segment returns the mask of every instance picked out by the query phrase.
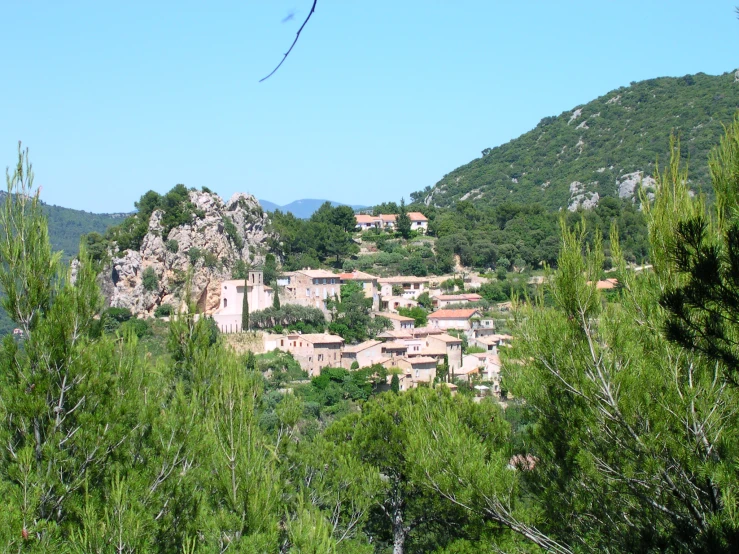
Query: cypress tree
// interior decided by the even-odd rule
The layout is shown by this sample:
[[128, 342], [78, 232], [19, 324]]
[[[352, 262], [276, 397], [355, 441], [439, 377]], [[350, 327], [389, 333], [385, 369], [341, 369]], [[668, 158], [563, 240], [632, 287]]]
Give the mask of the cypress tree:
[[244, 281], [244, 292], [242, 308], [242, 322], [241, 324], [242, 328], [242, 332], [248, 331], [249, 327], [249, 316], [248, 293], [248, 276]]
[[399, 378], [397, 374], [392, 375], [391, 384], [391, 388], [392, 392], [397, 393], [399, 392]]
[[275, 282], [274, 288], [273, 303], [273, 307], [275, 310], [279, 310], [281, 308], [279, 296], [279, 290], [277, 285]]

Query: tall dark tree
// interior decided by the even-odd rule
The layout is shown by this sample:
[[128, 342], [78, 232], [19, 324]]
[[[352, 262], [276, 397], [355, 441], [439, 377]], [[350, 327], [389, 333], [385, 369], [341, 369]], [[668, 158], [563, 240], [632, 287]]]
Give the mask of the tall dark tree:
[[241, 323], [242, 327], [242, 331], [248, 331], [249, 327], [249, 315], [248, 292], [248, 277], [244, 281], [244, 293], [242, 305], [242, 321]]
[[397, 230], [404, 239], [408, 239], [410, 237], [411, 229], [411, 222], [410, 218], [407, 213], [404, 198], [401, 198], [401, 204], [400, 202], [399, 212], [397, 216], [396, 225]]

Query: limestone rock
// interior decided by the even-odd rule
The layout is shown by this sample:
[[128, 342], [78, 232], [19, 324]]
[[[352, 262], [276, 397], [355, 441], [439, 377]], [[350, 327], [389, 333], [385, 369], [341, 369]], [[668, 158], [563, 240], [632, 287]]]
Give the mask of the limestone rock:
[[[266, 247], [268, 218], [256, 199], [251, 195], [236, 193], [226, 204], [217, 194], [190, 190], [190, 201], [196, 210], [191, 222], [173, 228], [164, 237], [163, 212], [156, 209], [150, 217], [148, 231], [143, 240], [140, 251], [126, 250], [122, 256], [114, 258], [110, 268], [100, 277], [102, 290], [111, 306], [128, 308], [139, 317], [150, 317], [158, 306], [168, 303], [178, 308], [187, 300], [183, 297], [187, 273], [192, 269], [191, 288], [191, 300], [195, 301], [200, 312], [210, 314], [219, 308], [221, 282], [231, 278], [234, 265], [240, 260], [251, 265], [263, 264]], [[151, 266], [159, 281], [153, 291], [144, 290], [142, 279], [144, 271]]]

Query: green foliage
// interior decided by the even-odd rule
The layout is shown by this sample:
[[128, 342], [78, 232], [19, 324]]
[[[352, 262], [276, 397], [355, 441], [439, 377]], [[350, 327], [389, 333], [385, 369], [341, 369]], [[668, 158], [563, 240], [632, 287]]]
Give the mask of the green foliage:
[[244, 281], [243, 292], [242, 307], [241, 328], [242, 332], [248, 331], [250, 328], [250, 316], [249, 312], [248, 291], [248, 277]]
[[[679, 168], [679, 154], [676, 148], [667, 170], [659, 179], [655, 203], [648, 211], [653, 272], [635, 274], [627, 270], [620, 244], [612, 240], [611, 249], [620, 287], [618, 301], [604, 302], [594, 283], [600, 274], [605, 255], [597, 234], [592, 249], [586, 246], [584, 224], [572, 232], [563, 224], [563, 246], [551, 288], [552, 307], [544, 307], [542, 299], [518, 313], [511, 359], [518, 363], [505, 363], [505, 378], [513, 393], [531, 406], [524, 442], [516, 441], [537, 457], [541, 471], [526, 472], [526, 488], [533, 492], [548, 534], [562, 544], [587, 544], [591, 550], [725, 552], [735, 550], [739, 523], [734, 507], [737, 492], [736, 437], [737, 390], [724, 381], [719, 356], [701, 352], [702, 335], [673, 343], [661, 333], [675, 314], [661, 308], [665, 291], [684, 291], [683, 285], [703, 287], [706, 281], [689, 281], [681, 264], [703, 248], [689, 241], [684, 222], [702, 216], [703, 204], [689, 196], [684, 172]], [[696, 227], [702, 240], [721, 242], [720, 227]], [[715, 336], [702, 344], [721, 344]], [[724, 290], [731, 291], [736, 286], [727, 280]], [[721, 270], [712, 272], [713, 279], [721, 279]], [[566, 523], [555, 514], [568, 513]], [[687, 257], [673, 254], [687, 249]]]
[[144, 290], [151, 292], [157, 289], [159, 285], [159, 280], [157, 274], [152, 266], [148, 266], [142, 273], [142, 283]]
[[171, 239], [166, 242], [166, 250], [172, 253], [177, 253], [179, 249], [179, 244], [176, 240], [172, 239]]
[[238, 232], [237, 228], [233, 222], [228, 216], [224, 216], [223, 220], [224, 230], [226, 234], [230, 241], [231, 241], [238, 251], [242, 250], [244, 246], [244, 242], [242, 236]]
[[195, 247], [191, 247], [187, 253], [191, 265], [194, 265], [202, 258], [203, 254], [201, 250]]
[[262, 310], [253, 312], [250, 316], [251, 329], [268, 329], [278, 327], [287, 327], [289, 331], [314, 332], [324, 332], [326, 325], [324, 313], [318, 308], [293, 304], [287, 304], [279, 308], [271, 307]]
[[280, 254], [284, 261], [283, 266], [287, 271], [307, 267], [319, 267], [321, 263], [328, 263], [332, 258], [338, 267], [342, 259], [358, 252], [358, 247], [351, 236], [355, 226], [353, 211], [346, 206], [332, 207], [327, 201], [307, 220], [298, 219], [291, 213], [284, 214], [278, 210], [273, 213], [271, 219], [271, 230], [277, 234], [277, 238], [270, 243], [271, 250]]
[[399, 209], [397, 213], [396, 224], [396, 228], [401, 237], [405, 239], [409, 239], [411, 234], [411, 222], [410, 218], [407, 213], [405, 202], [404, 198], [401, 198], [401, 201]]
[[709, 151], [723, 133], [722, 125], [730, 123], [739, 102], [739, 91], [735, 85], [733, 73], [711, 76], [700, 73], [684, 77], [651, 79], [617, 89], [578, 108], [582, 113], [574, 120], [572, 109], [556, 117], [545, 118], [532, 130], [449, 173], [433, 189], [411, 194], [412, 203], [419, 203], [432, 192], [434, 205], [448, 207], [470, 192], [476, 204], [493, 206], [505, 203], [540, 204], [552, 211], [567, 207], [571, 194], [569, 188], [572, 182], [594, 183], [587, 188], [599, 193], [600, 197], [618, 198], [617, 179], [622, 175], [640, 170], [653, 175], [655, 160], [669, 158], [669, 137], [672, 130], [679, 133], [685, 146], [681, 158], [691, 160], [691, 183], [696, 190], [712, 196], [707, 161]]
[[174, 307], [170, 304], [165, 303], [158, 306], [155, 310], [154, 315], [157, 317], [168, 317], [174, 315], [175, 311]]
[[413, 318], [415, 323], [415, 327], [426, 327], [428, 320], [428, 312], [423, 308], [419, 306], [408, 308], [399, 308], [398, 311], [399, 315]]
[[372, 318], [370, 313], [372, 306], [372, 298], [366, 298], [362, 284], [352, 281], [341, 286], [341, 295], [340, 300], [332, 299], [326, 302], [332, 313], [332, 321], [329, 325], [329, 332], [339, 335], [347, 342], [360, 342], [368, 338], [373, 338], [380, 332], [388, 327], [390, 322], [384, 318]]
[[218, 257], [215, 253], [209, 252], [205, 252], [203, 259], [203, 263], [206, 268], [213, 269], [218, 267], [219, 263]]

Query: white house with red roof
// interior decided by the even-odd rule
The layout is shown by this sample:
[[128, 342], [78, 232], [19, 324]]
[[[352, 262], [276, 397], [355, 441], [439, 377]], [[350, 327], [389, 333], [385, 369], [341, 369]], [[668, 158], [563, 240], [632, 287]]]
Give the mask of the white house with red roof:
[[[375, 216], [364, 214], [355, 214], [356, 230], [363, 231], [375, 228], [393, 230], [397, 223], [397, 214], [382, 214]], [[411, 230], [426, 234], [428, 227], [428, 219], [420, 212], [408, 212], [407, 214], [411, 222]]]
[[241, 331], [241, 325], [245, 287], [250, 312], [265, 309], [273, 304], [274, 290], [263, 283], [263, 272], [258, 270], [249, 271], [247, 279], [229, 280], [223, 281], [221, 285], [220, 307], [212, 316], [222, 332], [228, 333]]

